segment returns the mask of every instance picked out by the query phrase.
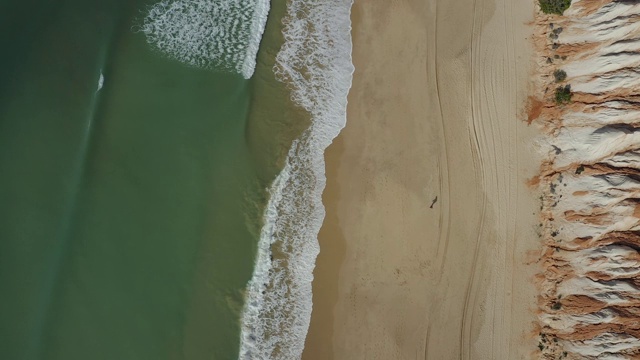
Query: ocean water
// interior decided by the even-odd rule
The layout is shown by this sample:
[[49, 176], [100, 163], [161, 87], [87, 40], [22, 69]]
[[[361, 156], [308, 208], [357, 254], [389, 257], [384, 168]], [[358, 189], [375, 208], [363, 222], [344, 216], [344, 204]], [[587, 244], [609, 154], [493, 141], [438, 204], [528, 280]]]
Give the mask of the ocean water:
[[344, 124], [345, 97], [351, 82], [349, 1], [176, 0], [172, 1], [13, 0], [6, 2], [0, 15], [0, 44], [5, 52], [0, 61], [0, 228], [0, 359], [242, 359], [294, 358], [301, 353], [311, 310], [311, 273], [318, 250], [316, 236], [325, 211], [319, 201], [324, 182], [322, 152]]

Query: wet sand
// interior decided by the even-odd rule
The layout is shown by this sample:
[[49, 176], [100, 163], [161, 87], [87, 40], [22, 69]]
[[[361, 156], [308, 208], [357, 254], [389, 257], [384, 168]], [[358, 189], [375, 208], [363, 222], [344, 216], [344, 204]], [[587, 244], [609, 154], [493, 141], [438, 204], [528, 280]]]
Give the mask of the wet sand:
[[533, 278], [538, 269], [527, 255], [539, 248], [536, 195], [525, 182], [536, 174], [539, 163], [532, 144], [537, 131], [526, 124], [525, 105], [530, 85], [531, 62], [530, 23], [533, 18], [533, 0], [486, 0], [444, 1], [404, 0], [373, 3], [357, 0], [353, 7], [354, 81], [349, 98], [347, 126], [327, 152], [327, 186], [324, 197], [328, 215], [319, 236], [321, 249], [315, 273], [313, 313], [303, 359], [528, 359], [536, 348], [534, 330], [536, 295]]

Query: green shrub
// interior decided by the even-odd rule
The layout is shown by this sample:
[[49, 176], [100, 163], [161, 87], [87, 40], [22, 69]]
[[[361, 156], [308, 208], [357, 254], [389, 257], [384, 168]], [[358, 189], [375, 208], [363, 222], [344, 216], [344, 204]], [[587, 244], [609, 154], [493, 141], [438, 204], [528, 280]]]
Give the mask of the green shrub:
[[571, 4], [571, 0], [539, 0], [539, 4], [543, 12], [547, 14], [555, 14], [562, 15], [565, 10], [568, 9]]
[[555, 70], [553, 74], [554, 77], [556, 82], [561, 82], [565, 80], [567, 76], [566, 72], [562, 70]]
[[572, 95], [570, 85], [566, 85], [564, 86], [560, 86], [556, 88], [555, 95], [555, 100], [558, 105], [563, 104], [569, 103], [571, 101]]

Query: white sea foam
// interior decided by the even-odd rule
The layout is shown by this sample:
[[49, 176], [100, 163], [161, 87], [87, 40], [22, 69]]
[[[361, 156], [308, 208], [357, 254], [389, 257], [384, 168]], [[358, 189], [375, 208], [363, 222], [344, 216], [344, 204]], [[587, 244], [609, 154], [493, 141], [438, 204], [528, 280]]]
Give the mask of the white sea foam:
[[150, 7], [140, 29], [146, 36], [149, 43], [166, 55], [188, 65], [203, 68], [238, 72], [248, 79], [252, 76], [256, 63], [256, 56], [266, 23], [270, 5], [270, 0], [163, 0]]
[[98, 82], [98, 86], [96, 92], [102, 89], [102, 88], [104, 84], [104, 76], [102, 72], [101, 71], [100, 76]]
[[[286, 165], [270, 188], [271, 197], [264, 215], [265, 224], [262, 231], [254, 274], [248, 285], [246, 301], [243, 312], [240, 356], [241, 360], [276, 359], [297, 359], [301, 356], [311, 316], [313, 271], [319, 248], [317, 236], [325, 214], [321, 199], [326, 180], [325, 173], [324, 151], [345, 125], [347, 97], [353, 75], [350, 10], [353, 0], [289, 0], [283, 31], [285, 41], [277, 56], [274, 70], [278, 78], [289, 86], [295, 103], [307, 110], [311, 114], [312, 124], [293, 144], [288, 154]], [[274, 249], [276, 256], [271, 256]]]

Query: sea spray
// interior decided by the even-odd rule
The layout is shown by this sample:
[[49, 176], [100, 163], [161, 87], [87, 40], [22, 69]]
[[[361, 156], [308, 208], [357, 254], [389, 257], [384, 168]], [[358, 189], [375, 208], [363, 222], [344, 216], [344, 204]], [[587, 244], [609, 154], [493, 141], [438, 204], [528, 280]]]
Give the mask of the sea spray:
[[277, 56], [274, 70], [278, 79], [289, 87], [293, 101], [311, 114], [311, 125], [293, 144], [287, 156], [286, 165], [269, 190], [271, 196], [266, 209], [254, 274], [248, 285], [246, 299], [242, 317], [240, 359], [295, 359], [301, 357], [311, 316], [313, 271], [319, 248], [317, 236], [325, 214], [321, 196], [325, 186], [325, 172], [324, 151], [345, 125], [347, 98], [353, 74], [350, 12], [353, 0], [290, 0], [287, 6], [287, 13], [283, 20], [284, 43]]
[[234, 71], [249, 79], [255, 70], [257, 52], [265, 27], [271, 0], [163, 0], [150, 7], [139, 30], [146, 35], [149, 44], [169, 57], [191, 66], [215, 70]]

